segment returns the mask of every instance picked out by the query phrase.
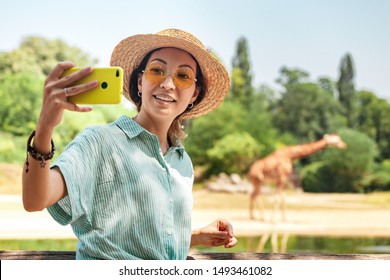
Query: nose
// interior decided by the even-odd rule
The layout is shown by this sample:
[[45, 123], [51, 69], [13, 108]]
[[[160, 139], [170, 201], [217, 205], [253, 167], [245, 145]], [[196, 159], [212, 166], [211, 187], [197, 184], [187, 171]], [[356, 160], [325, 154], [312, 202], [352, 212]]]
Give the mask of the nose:
[[172, 74], [168, 74], [165, 79], [161, 82], [160, 87], [166, 89], [166, 90], [170, 90], [175, 89], [174, 79], [173, 78]]

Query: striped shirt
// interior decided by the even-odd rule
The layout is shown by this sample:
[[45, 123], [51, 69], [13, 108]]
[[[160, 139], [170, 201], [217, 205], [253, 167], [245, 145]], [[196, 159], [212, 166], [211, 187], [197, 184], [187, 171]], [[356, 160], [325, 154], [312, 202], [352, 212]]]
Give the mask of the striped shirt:
[[193, 168], [190, 158], [179, 142], [163, 155], [156, 135], [152, 134], [140, 126], [129, 117], [123, 116], [111, 124], [90, 127], [81, 132], [64, 150], [52, 167], [58, 167], [63, 175], [68, 191], [68, 195], [49, 208], [49, 212], [56, 221], [63, 225], [71, 224], [73, 230], [78, 239], [76, 259], [185, 259], [188, 253], [191, 237], [191, 223]]

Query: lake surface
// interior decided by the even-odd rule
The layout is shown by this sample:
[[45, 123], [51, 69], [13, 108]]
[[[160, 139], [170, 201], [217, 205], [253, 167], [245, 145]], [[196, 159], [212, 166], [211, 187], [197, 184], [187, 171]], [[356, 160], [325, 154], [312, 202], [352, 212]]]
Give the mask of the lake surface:
[[[243, 252], [285, 253], [302, 253], [333, 254], [390, 254], [390, 238], [373, 238], [339, 237], [307, 236], [292, 236], [282, 235], [274, 236], [270, 235], [268, 238], [254, 237], [238, 237], [239, 243], [233, 248], [228, 250], [228, 252]], [[215, 248], [199, 247], [199, 250], [203, 252], [216, 252], [227, 251], [223, 248]]]

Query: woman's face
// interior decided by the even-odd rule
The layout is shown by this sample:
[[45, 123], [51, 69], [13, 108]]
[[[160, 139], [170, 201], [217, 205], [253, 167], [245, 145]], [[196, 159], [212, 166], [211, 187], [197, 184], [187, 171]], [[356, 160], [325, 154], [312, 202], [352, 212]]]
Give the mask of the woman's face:
[[151, 117], [163, 118], [165, 117], [172, 120], [185, 111], [189, 104], [195, 101], [199, 91], [194, 80], [196, 76], [197, 63], [190, 54], [185, 51], [175, 48], [162, 48], [152, 53], [145, 70], [143, 74], [138, 77], [138, 89], [142, 94], [142, 104], [141, 113], [146, 113]]

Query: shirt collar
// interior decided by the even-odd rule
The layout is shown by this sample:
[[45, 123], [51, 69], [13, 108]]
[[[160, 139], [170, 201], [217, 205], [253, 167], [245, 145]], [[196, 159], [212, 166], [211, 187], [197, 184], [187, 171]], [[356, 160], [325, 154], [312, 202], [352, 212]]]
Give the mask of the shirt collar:
[[[150, 135], [154, 135], [141, 126], [131, 118], [128, 116], [124, 115], [120, 117], [112, 124], [118, 125], [117, 126], [131, 139], [137, 137], [138, 135], [142, 133], [146, 133]], [[183, 156], [184, 152], [184, 148], [181, 142], [177, 139], [176, 142], [172, 148], [175, 152], [176, 150], [180, 153], [181, 159]]]

